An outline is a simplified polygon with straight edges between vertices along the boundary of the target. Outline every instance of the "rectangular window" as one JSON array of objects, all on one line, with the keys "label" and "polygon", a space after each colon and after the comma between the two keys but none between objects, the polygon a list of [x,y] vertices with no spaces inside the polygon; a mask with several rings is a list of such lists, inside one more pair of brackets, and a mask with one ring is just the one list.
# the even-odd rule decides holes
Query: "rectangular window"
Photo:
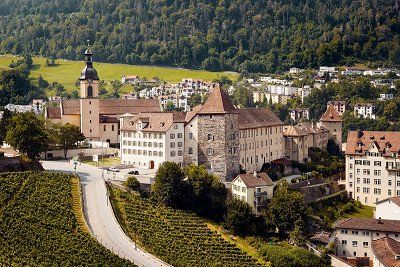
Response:
[{"label": "rectangular window", "polygon": [[347,245],[347,240],[342,240],[342,245]]},{"label": "rectangular window", "polygon": [[178,147],[182,147],[182,142],[178,142]]},{"label": "rectangular window", "polygon": [[353,247],[357,247],[357,243],[359,242],[356,241],[352,241],[352,243]]},{"label": "rectangular window", "polygon": [[111,128],[112,130],[113,132],[115,130],[114,126],[115,127],[113,124]]},{"label": "rectangular window", "polygon": [[213,151],[214,153],[213,148],[208,148],[207,151],[208,156],[209,155],[213,155]]},{"label": "rectangular window", "polygon": [[175,147],[175,143],[171,142],[173,143],[170,143],[170,147],[173,148]]},{"label": "rectangular window", "polygon": [[189,147],[188,152],[188,154],[193,154],[193,148],[191,147]]},{"label": "rectangular window", "polygon": [[175,134],[170,134],[170,139],[174,139],[175,138]]},{"label": "rectangular window", "polygon": [[212,134],[208,134],[207,137],[208,142],[209,141],[214,140],[213,135]]},{"label": "rectangular window", "polygon": [[381,166],[381,161],[374,161],[374,166]]},{"label": "rectangular window", "polygon": [[178,133],[177,136],[177,138],[182,138],[182,133]]},{"label": "rectangular window", "polygon": [[189,139],[193,139],[193,133],[189,133]]},{"label": "rectangular window", "polygon": [[363,246],[366,247],[368,247],[369,243],[367,242],[363,242]]}]

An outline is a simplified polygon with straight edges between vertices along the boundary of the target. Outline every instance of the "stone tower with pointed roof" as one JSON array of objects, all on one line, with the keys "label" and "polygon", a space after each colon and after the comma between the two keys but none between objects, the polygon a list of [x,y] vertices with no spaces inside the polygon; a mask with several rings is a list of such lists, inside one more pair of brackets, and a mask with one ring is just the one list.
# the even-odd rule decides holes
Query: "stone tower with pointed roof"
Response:
[{"label": "stone tower with pointed roof", "polygon": [[220,177],[222,182],[231,181],[239,174],[239,166],[240,162],[239,151],[239,115],[229,98],[226,92],[218,86],[216,86],[201,109],[197,112],[198,142],[198,165],[206,165],[206,168]]},{"label": "stone tower with pointed roof", "polygon": [[88,47],[84,54],[85,56],[85,66],[81,73],[80,80],[80,124],[81,131],[88,140],[91,141],[100,140],[100,128],[99,121],[100,105],[98,95],[99,97],[99,78],[96,70],[93,66],[93,62],[92,58],[93,54],[90,48]]},{"label": "stone tower with pointed roof", "polygon": [[339,148],[341,148],[342,142],[342,119],[339,113],[335,109],[333,105],[329,104],[326,111],[325,112],[322,116],[318,125],[319,127],[323,127],[325,128],[329,131],[330,135],[335,141],[339,146]]}]

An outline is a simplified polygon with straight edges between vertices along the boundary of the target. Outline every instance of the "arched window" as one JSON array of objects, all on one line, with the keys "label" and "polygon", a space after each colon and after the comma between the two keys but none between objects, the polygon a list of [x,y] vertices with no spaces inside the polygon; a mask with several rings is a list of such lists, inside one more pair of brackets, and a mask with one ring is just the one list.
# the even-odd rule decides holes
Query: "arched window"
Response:
[{"label": "arched window", "polygon": [[93,90],[92,86],[89,86],[87,89],[87,97],[93,97]]}]

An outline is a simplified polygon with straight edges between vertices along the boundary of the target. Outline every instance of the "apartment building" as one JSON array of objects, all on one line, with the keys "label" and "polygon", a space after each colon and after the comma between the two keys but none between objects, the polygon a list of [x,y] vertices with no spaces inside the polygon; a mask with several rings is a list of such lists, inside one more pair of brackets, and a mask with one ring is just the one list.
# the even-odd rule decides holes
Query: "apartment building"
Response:
[{"label": "apartment building", "polygon": [[352,131],[348,133],[345,155],[346,159],[346,187],[349,197],[361,202],[363,204],[373,206],[378,202],[389,197],[400,196],[400,162],[399,158],[400,144],[400,132],[353,131]]},{"label": "apartment building", "polygon": [[345,101],[337,100],[339,101],[334,100],[333,101],[329,101],[327,102],[327,106],[328,108],[331,104],[334,108],[336,112],[337,111],[341,117],[342,114],[343,116],[343,114],[346,110],[346,103]]},{"label": "apartment building", "polygon": [[309,109],[307,108],[296,108],[290,111],[290,117],[292,121],[297,122],[303,119],[306,120],[310,119],[309,118]]},{"label": "apartment building", "polygon": [[322,127],[316,127],[313,123],[307,122],[303,122],[293,126],[284,126],[284,133],[283,131],[284,140],[285,158],[301,162],[309,160],[308,153],[310,148],[315,147],[323,149],[327,147],[329,136],[329,131]]},{"label": "apartment building", "polygon": [[261,170],[263,164],[283,157],[284,153],[283,140],[283,123],[270,109],[254,109],[249,108],[245,109],[237,109],[239,116],[239,139],[240,161],[241,167],[248,172],[252,172]]},{"label": "apartment building", "polygon": [[359,103],[354,105],[354,116],[358,118],[365,118],[376,119],[375,111],[375,107],[373,103]]},{"label": "apartment building", "polygon": [[[335,223],[334,230],[332,234],[334,238],[336,255],[340,257],[369,257],[371,261],[375,256],[379,259],[383,252],[385,252],[381,242],[387,242],[389,238],[391,243],[400,248],[400,221],[396,220],[373,219],[361,218],[348,218],[346,219],[342,219]],[[380,265],[383,266],[400,266],[398,265]],[[396,264],[400,263],[398,260]]]},{"label": "apartment building", "polygon": [[267,200],[273,198],[273,192],[274,184],[273,182],[266,173],[261,173],[253,172],[255,173],[244,174],[240,174],[232,181],[231,185],[232,197],[241,200],[247,203],[251,206],[254,211],[258,215],[262,213],[262,208],[267,206]]},{"label": "apartment building", "polygon": [[183,163],[184,139],[185,113],[180,112],[162,113],[157,111],[152,113],[141,113],[136,115],[126,114],[121,118],[121,135],[122,141],[120,147],[121,163],[126,164],[133,165],[138,167],[152,169],[157,169],[163,162],[168,161],[175,162],[181,165]]}]

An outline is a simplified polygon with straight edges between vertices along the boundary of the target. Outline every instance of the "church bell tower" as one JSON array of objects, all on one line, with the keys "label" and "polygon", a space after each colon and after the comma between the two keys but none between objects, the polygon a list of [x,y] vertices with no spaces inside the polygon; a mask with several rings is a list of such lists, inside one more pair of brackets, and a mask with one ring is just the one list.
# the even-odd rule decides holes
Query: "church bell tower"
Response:
[{"label": "church bell tower", "polygon": [[82,71],[79,79],[80,81],[80,107],[81,131],[84,135],[88,141],[92,141],[99,140],[100,133],[99,116],[99,78],[96,70],[93,66],[93,62],[92,58],[93,54],[89,46],[85,53],[85,63],[86,65]]}]

